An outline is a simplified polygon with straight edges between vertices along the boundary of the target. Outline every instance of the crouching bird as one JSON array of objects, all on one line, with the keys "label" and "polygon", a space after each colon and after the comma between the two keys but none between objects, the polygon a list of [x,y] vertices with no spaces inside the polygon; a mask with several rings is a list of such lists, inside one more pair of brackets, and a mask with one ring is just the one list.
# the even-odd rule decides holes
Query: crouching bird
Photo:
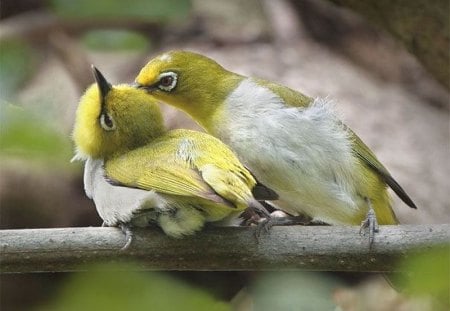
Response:
[{"label": "crouching bird", "polygon": [[187,130],[166,131],[159,107],[156,102],[143,91],[126,85],[112,86],[95,67],[92,67],[97,84],[89,87],[81,99],[77,111],[73,134],[76,150],[75,159],[85,160],[84,183],[86,195],[94,201],[99,215],[107,226],[121,226],[127,236],[126,249],[130,244],[132,237],[130,226],[146,226],[152,222],[158,224],[167,235],[177,238],[186,235],[190,235],[201,229],[206,222],[222,222],[238,217],[246,208],[264,213],[264,209],[256,199],[268,200],[277,198],[276,192],[258,183],[227,146],[217,139],[205,133]]},{"label": "crouching bird", "polygon": [[319,98],[315,99],[276,83],[256,78],[247,77],[228,71],[211,59],[199,54],[185,51],[171,51],[154,58],[143,67],[135,80],[137,87],[146,91],[157,99],[185,111],[202,127],[231,147],[241,160],[252,172],[256,178],[280,194],[276,204],[280,209],[292,215],[305,214],[316,220],[333,225],[358,225],[362,223],[362,228],[369,228],[369,240],[371,245],[379,224],[397,224],[398,220],[392,209],[387,185],[410,207],[416,208],[415,204],[373,153],[354,132],[338,120],[328,100]]}]

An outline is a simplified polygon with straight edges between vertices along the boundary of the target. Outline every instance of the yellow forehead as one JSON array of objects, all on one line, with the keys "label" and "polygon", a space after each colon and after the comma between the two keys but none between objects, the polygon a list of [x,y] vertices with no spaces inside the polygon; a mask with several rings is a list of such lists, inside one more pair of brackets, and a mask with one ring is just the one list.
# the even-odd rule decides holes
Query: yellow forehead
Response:
[{"label": "yellow forehead", "polygon": [[194,75],[199,75],[207,73],[212,74],[216,74],[222,72],[224,69],[217,63],[215,61],[197,53],[186,51],[179,51],[175,50],[167,52],[156,57],[144,66],[136,78],[136,83],[143,85],[151,85],[157,82],[161,73],[171,71],[181,74]]},{"label": "yellow forehead", "polygon": [[144,66],[136,78],[136,82],[142,85],[150,85],[156,82],[161,72],[165,70],[170,67],[173,62],[173,58],[169,53],[165,53],[153,59]]},{"label": "yellow forehead", "polygon": [[[112,89],[108,94],[105,104],[108,109],[113,109],[114,111],[125,110],[141,105],[156,105],[157,101],[143,90],[140,90],[126,84],[120,84],[118,85],[114,85]],[[96,82],[89,87],[81,98],[77,112],[79,119],[96,120],[100,116],[101,104],[102,101],[98,87]]]}]

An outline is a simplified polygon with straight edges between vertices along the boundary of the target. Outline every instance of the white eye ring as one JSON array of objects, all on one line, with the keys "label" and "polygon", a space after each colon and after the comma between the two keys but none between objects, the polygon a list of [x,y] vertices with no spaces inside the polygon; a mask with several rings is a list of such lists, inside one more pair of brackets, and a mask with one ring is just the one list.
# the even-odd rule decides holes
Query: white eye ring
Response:
[{"label": "white eye ring", "polygon": [[[174,72],[164,72],[159,75],[158,80],[159,81],[158,88],[164,91],[171,91],[177,84],[178,75]],[[163,85],[162,83],[164,78],[167,78],[165,77],[170,77],[171,79],[170,83],[166,85]]]},{"label": "white eye ring", "polygon": [[114,121],[110,114],[106,113],[102,113],[100,117],[100,122],[101,126],[104,130],[109,131],[115,130],[116,126]]}]

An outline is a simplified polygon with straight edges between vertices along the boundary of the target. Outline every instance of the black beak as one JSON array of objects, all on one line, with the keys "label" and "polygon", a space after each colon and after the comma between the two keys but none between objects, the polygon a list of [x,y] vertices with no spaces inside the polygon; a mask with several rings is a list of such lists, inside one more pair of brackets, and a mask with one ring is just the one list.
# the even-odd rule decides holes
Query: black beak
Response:
[{"label": "black beak", "polygon": [[144,90],[149,93],[150,93],[158,89],[157,85],[152,85],[148,86],[142,85],[136,82],[132,83],[131,86],[135,88]]},{"label": "black beak", "polygon": [[102,100],[102,102],[108,93],[112,88],[111,84],[107,81],[100,71],[93,65],[91,65],[91,68],[95,79],[99,89]]}]

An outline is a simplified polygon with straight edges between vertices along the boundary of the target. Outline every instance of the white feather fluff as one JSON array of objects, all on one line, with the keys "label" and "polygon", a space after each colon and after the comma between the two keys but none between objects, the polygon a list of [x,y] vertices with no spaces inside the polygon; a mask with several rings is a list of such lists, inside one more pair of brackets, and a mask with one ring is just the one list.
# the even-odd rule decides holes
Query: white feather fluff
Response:
[{"label": "white feather fluff", "polygon": [[[125,187],[114,186],[107,182],[104,177],[103,160],[96,160],[88,158],[85,164],[84,179],[85,191],[88,197],[93,199],[98,213],[107,226],[112,226],[116,225],[120,222],[127,223],[140,212],[147,209],[150,211],[156,208],[164,210],[166,204],[162,197],[153,191],[148,191]],[[138,221],[149,224],[147,220],[141,217]]]},{"label": "white feather fluff", "polygon": [[305,212],[316,219],[335,224],[343,223],[357,211],[360,198],[350,181],[358,180],[348,131],[337,118],[332,104],[328,99],[318,98],[309,106],[305,108],[287,106],[282,99],[269,89],[256,83],[250,77],[241,82],[226,100],[224,115],[228,117],[223,126],[216,129],[214,134],[231,146],[262,183],[270,185],[281,196],[277,204],[285,210],[294,214]]}]

